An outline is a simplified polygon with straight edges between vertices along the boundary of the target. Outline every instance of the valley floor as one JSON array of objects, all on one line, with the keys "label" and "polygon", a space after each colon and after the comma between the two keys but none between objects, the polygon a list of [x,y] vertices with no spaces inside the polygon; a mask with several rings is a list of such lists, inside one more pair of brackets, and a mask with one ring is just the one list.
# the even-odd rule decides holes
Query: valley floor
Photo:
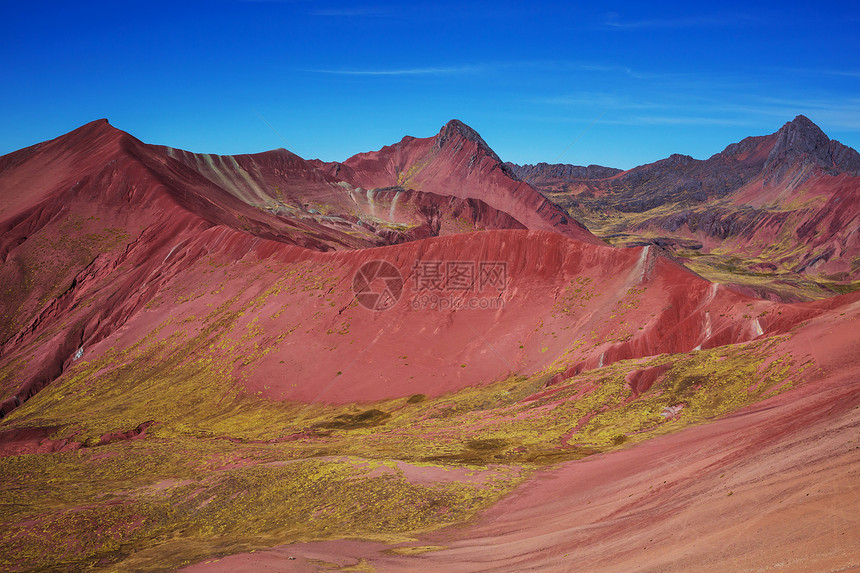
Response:
[{"label": "valley floor", "polygon": [[855,371],[794,390],[717,421],[642,443],[631,448],[564,464],[535,474],[509,496],[479,516],[473,525],[420,536],[412,543],[396,545],[348,540],[298,544],[208,561],[186,569],[192,573],[244,570],[296,571],[344,570],[413,571],[702,571],[848,571],[860,567],[860,493],[855,486],[860,478],[860,379]]}]

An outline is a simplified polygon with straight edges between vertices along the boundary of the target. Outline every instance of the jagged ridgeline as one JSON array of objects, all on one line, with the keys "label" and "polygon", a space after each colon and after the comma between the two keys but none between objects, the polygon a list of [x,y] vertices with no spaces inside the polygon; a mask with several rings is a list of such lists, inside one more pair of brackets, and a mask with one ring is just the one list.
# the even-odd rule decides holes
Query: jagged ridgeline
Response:
[{"label": "jagged ridgeline", "polygon": [[653,245],[677,257],[685,266],[713,281],[732,285],[747,293],[787,302],[821,298],[852,291],[860,287],[860,257],[856,235],[860,212],[860,154],[829,137],[805,116],[799,116],[771,135],[748,137],[703,161],[682,154],[623,172],[598,166],[546,165],[508,165],[512,172],[584,222],[593,233],[618,246]]},{"label": "jagged ridgeline", "polygon": [[[0,158],[0,560],[3,570],[258,570],[566,570],[573,561],[588,570],[635,568],[651,543],[684,552],[704,537],[735,554],[737,529],[760,528],[769,539],[844,563],[859,544],[851,514],[820,510],[851,492],[860,397],[856,334],[860,293],[851,293],[857,260],[855,157],[800,117],[772,136],[750,138],[703,162],[682,155],[625,172],[598,167],[506,165],[474,130],[454,119],[433,137],[412,138],[335,163],[307,160],[283,149],[251,155],[217,156],[146,144],[102,121]],[[803,515],[803,539],[796,538],[798,515]],[[725,563],[709,554],[700,563]]]}]

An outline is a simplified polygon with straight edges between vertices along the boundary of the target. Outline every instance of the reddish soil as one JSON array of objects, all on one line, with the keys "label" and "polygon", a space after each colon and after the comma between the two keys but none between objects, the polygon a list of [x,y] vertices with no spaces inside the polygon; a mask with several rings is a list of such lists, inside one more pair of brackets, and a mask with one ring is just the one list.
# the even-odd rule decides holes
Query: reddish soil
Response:
[{"label": "reddish soil", "polygon": [[814,321],[800,331],[783,350],[812,353],[822,366],[815,377],[800,387],[719,420],[645,442],[628,449],[563,464],[537,474],[507,498],[480,516],[475,524],[422,536],[405,547],[436,546],[440,549],[413,556],[392,556],[384,544],[343,540],[282,546],[269,551],[233,556],[190,567],[188,571],[210,572],[263,567],[273,571],[318,571],[310,559],[352,566],[363,560],[381,571],[441,570],[455,572],[480,571],[629,571],[845,571],[860,567],[860,519],[856,511],[860,498],[856,485],[860,472],[860,371],[856,358],[860,345],[853,334],[857,323],[829,317]]},{"label": "reddish soil", "polygon": [[[506,230],[435,237],[377,249],[319,252],[356,244],[356,237],[309,219],[273,213],[254,206],[281,177],[292,201],[305,202],[335,189],[338,201],[354,201],[328,174],[284,150],[234,158],[197,155],[146,145],[100,120],[52,141],[4,157],[0,181],[21,184],[41,164],[38,184],[54,189],[54,195],[31,194],[38,202],[13,214],[6,210],[4,280],[26,286],[3,301],[6,331],[0,341],[5,362],[24,361],[0,408],[6,414],[72,366],[78,352],[89,361],[108,349],[128,348],[164,321],[163,301],[183,300],[171,314],[186,321],[163,329],[163,335],[203,328],[203,316],[235,296],[242,305],[273,287],[281,275],[271,269],[312,272],[329,286],[316,297],[281,290],[236,325],[243,329],[259,317],[261,330],[250,342],[274,349],[249,367],[238,364],[233,372],[248,391],[279,399],[339,403],[369,401],[418,393],[436,395],[518,374],[530,374],[551,366],[568,368],[562,378],[623,359],[708,348],[787,331],[800,321],[822,312],[817,306],[774,305],[706,282],[647,248],[615,249],[597,244],[577,226],[557,228],[555,217],[522,220],[583,238],[585,242],[544,231]],[[407,140],[382,151],[355,157],[345,165],[376,186],[393,167],[423,158],[413,177],[436,189],[432,173],[460,174],[459,192],[483,199],[435,198],[441,213],[471,200],[472,219],[493,226],[521,226],[518,221],[490,207],[500,197],[532,197],[508,174],[476,133],[452,121],[435,138]],[[417,290],[417,263],[470,263],[478,274],[481,261],[505,265],[507,283],[504,288],[453,290]],[[393,263],[404,279],[404,295],[392,309],[376,313],[355,305],[351,280],[362,264],[379,258]],[[390,200],[389,213],[432,198],[427,193]],[[441,306],[470,299],[491,308],[453,309]],[[97,243],[75,248],[68,238],[78,226],[84,238]],[[504,203],[516,213],[531,204],[517,201]],[[122,230],[101,240],[105,228]],[[213,276],[213,263],[226,269]],[[459,165],[472,154],[477,162]],[[98,240],[114,244],[109,251]]]},{"label": "reddish soil", "polygon": [[[397,571],[587,570],[591,571],[838,570],[860,566],[857,479],[860,472],[860,368],[857,329],[860,292],[811,303],[782,304],[756,298],[703,279],[649,247],[618,249],[607,246],[511,172],[473,130],[453,120],[435,138],[411,139],[333,165],[304,160],[284,150],[235,157],[202,155],[147,145],[99,120],[54,140],[0,158],[0,285],[0,415],[7,415],[49,384],[69,379],[76,366],[116,352],[113,367],[129,367],[140,342],[165,343],[165,354],[219,366],[219,374],[241,391],[276,400],[350,405],[422,393],[432,397],[521,375],[546,375],[548,394],[578,373],[618,362],[773,338],[772,357],[815,362],[795,388],[724,418],[623,449],[542,470],[472,523],[421,536],[412,546],[435,546],[418,556],[391,555],[391,546],[348,539],[300,544],[198,564],[190,570],[316,570],[312,560]],[[855,159],[832,141],[824,157],[795,149],[796,130],[743,141],[706,166],[676,155],[654,168],[706,172],[727,166],[751,173],[768,162],[767,180],[744,179],[744,202],[771,201],[775,182],[802,181],[783,202],[810,200],[794,233],[811,247],[798,260],[798,272],[825,271],[851,276],[857,247],[857,177],[838,171]],[[356,302],[354,276],[371,261],[387,261],[403,278],[403,291],[386,310],[370,310]],[[34,427],[0,432],[0,457],[81,448],[79,441],[51,439],[57,427]],[[148,417],[100,430],[95,445],[147,437]],[[479,479],[464,471],[400,467],[416,483]],[[626,380],[637,395],[658,383],[666,368],[642,367]],[[784,219],[772,213],[747,235],[758,242],[775,240]],[[481,263],[504,269],[502,282],[481,284]],[[449,267],[473,270],[474,284],[458,285]],[[654,169],[612,175],[613,185],[629,177],[651,180]],[[446,269],[442,283],[428,282],[428,265]],[[472,300],[478,308],[451,308]]]}]

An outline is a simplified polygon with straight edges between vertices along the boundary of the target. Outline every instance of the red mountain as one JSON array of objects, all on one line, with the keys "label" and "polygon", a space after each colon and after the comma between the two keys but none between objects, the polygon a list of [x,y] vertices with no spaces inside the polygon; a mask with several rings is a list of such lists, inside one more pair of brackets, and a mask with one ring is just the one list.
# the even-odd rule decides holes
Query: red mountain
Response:
[{"label": "red mountain", "polygon": [[451,120],[435,137],[419,139],[407,136],[396,144],[384,147],[376,152],[361,153],[341,163],[317,164],[331,174],[354,185],[368,189],[383,188],[394,186],[463,198],[480,199],[492,207],[510,214],[530,229],[554,231],[578,240],[599,244],[598,240],[579,223],[514,175],[474,130],[457,120]]},{"label": "red mountain", "polygon": [[[5,292],[0,304],[0,342],[4,362],[11,365],[31,342],[38,341],[35,357],[12,381],[2,396],[4,413],[64,372],[77,348],[95,343],[125,323],[194,260],[220,250],[252,249],[257,242],[268,240],[321,251],[374,246],[476,229],[524,228],[518,221],[476,199],[461,199],[413,191],[358,193],[285,150],[242,156],[199,155],[142,143],[101,119],[63,136],[0,158],[0,261],[0,278]],[[73,310],[77,318],[71,324],[66,313]]]},{"label": "red mountain", "polygon": [[[352,363],[369,368],[380,360],[374,353],[342,351],[321,362],[317,352],[292,353],[288,348],[314,348],[327,338],[321,334],[351,321],[356,340],[377,340],[384,348],[409,341],[410,364],[426,374],[401,378],[396,362],[376,366],[372,377],[360,366],[347,373],[337,386],[345,388],[325,401],[375,400],[414,392],[435,395],[517,372],[529,374],[553,364],[565,367],[566,375],[620,360],[750,340],[761,335],[768,322],[741,319],[734,312],[708,307],[731,295],[723,290],[718,298],[705,281],[643,249],[619,251],[592,243],[567,242],[557,234],[497,234],[478,239],[466,237],[403,246],[391,253],[358,251],[331,258],[280,248],[276,244],[305,246],[317,251],[363,243],[320,218],[299,216],[314,206],[343,214],[356,197],[391,197],[390,204],[404,208],[436,195],[403,191],[404,202],[395,204],[397,191],[367,193],[342,187],[327,174],[286,151],[235,157],[202,156],[142,143],[100,121],[44,145],[4,158],[3,188],[22,190],[35,165],[41,165],[39,187],[51,190],[5,221],[3,277],[9,294],[4,300],[4,357],[8,363],[35,351],[40,357],[12,378],[3,411],[31,396],[71,366],[78,347],[98,356],[102,348],[131,348],[163,315],[145,309],[166,297],[184,301],[192,325],[214,304],[250,304],[234,298],[237,292],[267,292],[277,283],[260,279],[269,258],[291,265],[318,264],[338,278],[325,309],[289,303],[292,309],[266,327],[278,331],[289,328],[287,322],[308,323],[311,314],[329,326],[321,331],[313,327],[271,348],[283,347],[290,360],[263,358],[245,385],[273,398],[311,400],[319,397],[317,385],[285,387],[271,378],[284,362],[311,380],[329,379]],[[385,316],[410,328],[388,328],[374,335],[377,325],[359,320],[366,310],[353,306],[349,280],[362,262],[383,256],[395,263],[404,278],[414,278],[413,261],[492,261],[504,264],[511,272],[509,290],[495,295],[505,307],[463,322],[451,321],[456,312],[432,312],[420,322],[406,301]],[[608,296],[592,302],[588,317],[555,325],[556,318],[544,318],[542,329],[567,329],[569,336],[548,343],[532,335],[534,316],[545,315],[568,290],[573,279],[597,285]],[[475,164],[503,183],[515,185],[512,207],[527,208],[515,200],[531,190],[509,178],[480,140],[452,121],[433,142],[432,159],[451,158],[451,149],[470,146],[485,153]],[[648,278],[659,285],[629,323],[640,328],[619,328],[612,319],[629,289],[638,289]],[[205,273],[206,265],[243,262],[247,270],[216,287]],[[501,362],[481,344],[469,345],[477,329],[510,342],[496,347],[511,358]],[[518,227],[516,221],[487,207],[471,211],[471,219]],[[592,339],[606,340],[572,351],[569,344],[587,331]],[[371,173],[360,166],[380,163],[364,156],[345,163],[356,173]],[[382,155],[393,158],[419,145],[385,149]],[[561,229],[574,234],[579,227],[565,222]],[[448,292],[460,299],[481,292]],[[425,168],[430,173],[442,168],[431,161]],[[434,342],[442,332],[447,351]],[[540,213],[524,219],[543,224]],[[454,199],[449,214],[457,210],[457,202],[477,199]],[[539,288],[530,285],[538,276],[545,277]],[[794,325],[783,319],[780,330]],[[386,205],[386,216],[398,209]],[[499,185],[486,188],[501,194]]]},{"label": "red mountain", "polygon": [[[781,490],[795,492],[804,522],[805,550],[832,539],[833,516],[799,494],[815,487],[820,500],[834,501],[857,467],[847,456],[858,399],[855,324],[860,310],[860,292],[809,303],[784,304],[763,300],[703,279],[649,245],[624,249],[604,245],[510,173],[474,131],[451,121],[435,139],[412,139],[335,165],[306,161],[284,150],[244,156],[210,156],[145,144],[101,121],[0,159],[0,311],[0,474],[9,477],[0,488],[0,565],[5,569],[174,569],[194,563],[205,570],[338,566],[480,570],[483,566],[566,569],[565,552],[581,551],[590,569],[607,563],[625,569],[640,556],[615,550],[631,539],[643,544],[642,515],[675,556],[718,523],[726,530],[759,526],[780,539],[756,564],[770,565],[790,543]],[[727,561],[709,545],[677,558],[706,568]],[[764,523],[730,517],[760,495],[756,510],[775,516]],[[827,545],[816,562],[850,563],[854,555]],[[784,488],[770,484],[776,463],[793,481]],[[818,435],[827,436],[829,458],[807,446]],[[733,555],[754,551],[736,542]],[[668,470],[658,461],[683,460]]]}]

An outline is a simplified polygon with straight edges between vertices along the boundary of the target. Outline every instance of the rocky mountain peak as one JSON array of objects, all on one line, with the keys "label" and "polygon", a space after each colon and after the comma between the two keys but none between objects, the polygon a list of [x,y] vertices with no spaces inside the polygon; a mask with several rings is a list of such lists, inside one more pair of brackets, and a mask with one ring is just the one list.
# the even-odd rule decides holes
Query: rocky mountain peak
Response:
[{"label": "rocky mountain peak", "polygon": [[827,172],[834,174],[844,172],[855,174],[860,173],[860,155],[854,150],[830,139],[811,119],[799,114],[794,120],[785,124],[776,134],[776,141],[768,157],[765,168],[769,178],[780,177],[793,167],[813,165],[823,168]]},{"label": "rocky mountain peak", "polygon": [[803,115],[798,115],[794,120],[785,124],[777,133],[777,140],[771,154],[773,156],[802,153],[818,156],[829,148],[830,140],[826,134],[814,123]]},{"label": "rocky mountain peak", "polygon": [[675,153],[671,155],[662,162],[664,166],[680,166],[687,165],[691,163],[695,162],[695,160],[692,156],[680,154]]},{"label": "rocky mountain peak", "polygon": [[474,129],[457,119],[452,119],[440,130],[435,139],[434,148],[440,150],[452,143],[466,141],[475,142],[480,149],[493,158],[497,162],[501,163],[500,159],[496,154]]}]

